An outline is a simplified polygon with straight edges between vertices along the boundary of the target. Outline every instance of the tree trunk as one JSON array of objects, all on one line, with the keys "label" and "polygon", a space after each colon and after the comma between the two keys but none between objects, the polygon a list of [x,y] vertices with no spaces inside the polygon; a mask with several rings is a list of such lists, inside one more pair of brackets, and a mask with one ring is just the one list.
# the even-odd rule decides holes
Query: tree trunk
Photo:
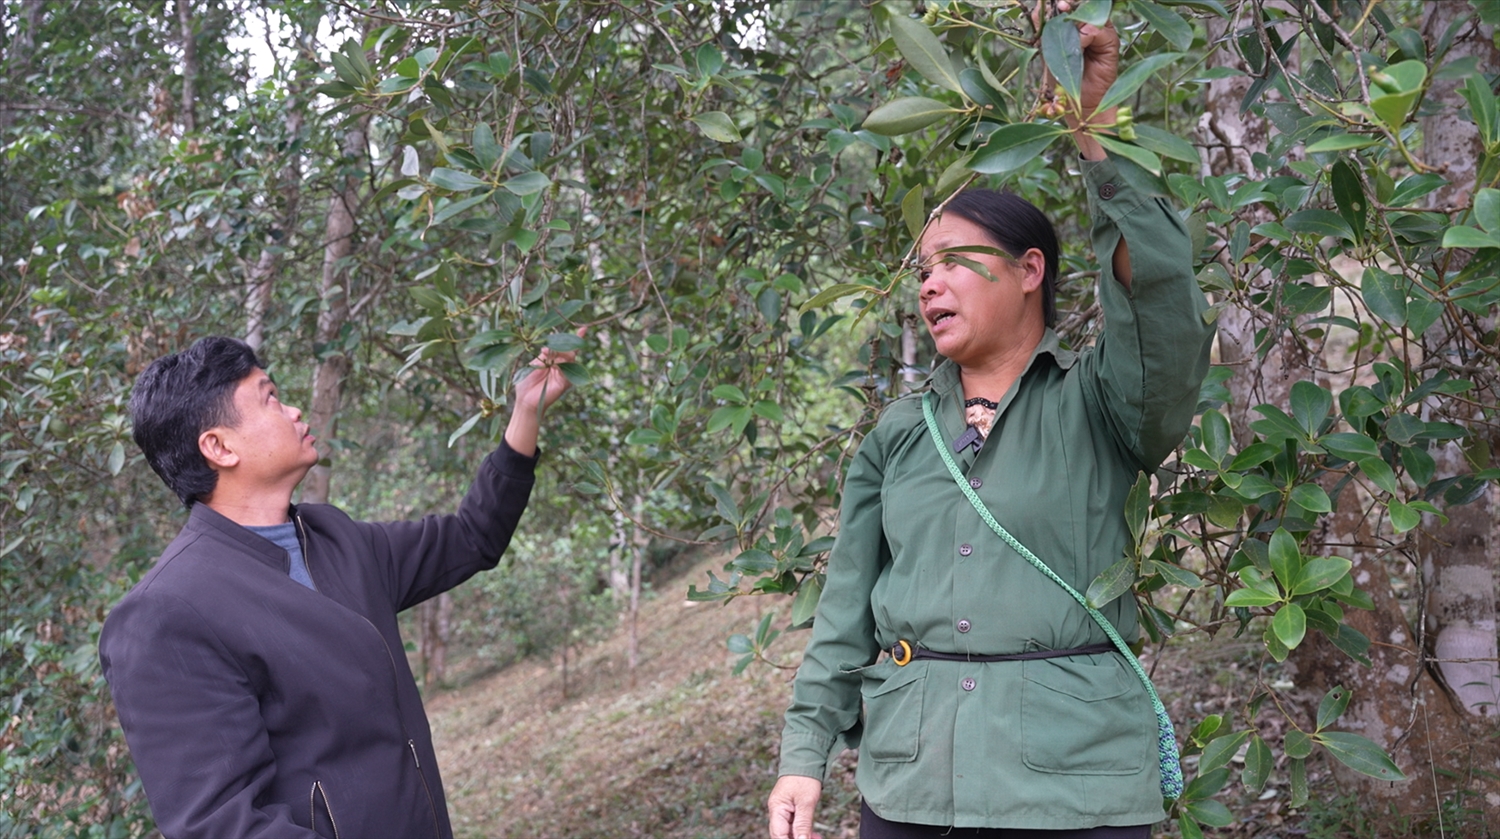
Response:
[{"label": "tree trunk", "polygon": [[[630,591],[628,617],[628,644],[627,661],[632,687],[635,682],[635,673],[639,660],[639,628],[638,623],[642,573],[642,560],[650,540],[639,527],[631,527],[634,534],[630,550],[631,554]],[[633,501],[633,511],[638,521],[644,513],[644,498],[638,494]]]},{"label": "tree trunk", "polygon": [[265,320],[274,296],[274,285],[278,251],[295,229],[301,194],[301,168],[298,162],[295,140],[301,132],[303,123],[302,98],[295,89],[289,99],[286,120],[288,158],[280,176],[283,195],[283,209],[280,219],[274,223],[256,263],[246,268],[246,343],[258,352],[265,339]]},{"label": "tree trunk", "polygon": [[429,692],[442,683],[446,675],[446,654],[451,634],[451,622],[453,606],[451,592],[445,592],[424,602],[418,608],[420,633],[419,638],[419,657],[423,679],[424,690]]},{"label": "tree trunk", "polygon": [[332,452],[330,443],[337,435],[337,417],[344,381],[352,366],[351,358],[344,352],[342,333],[350,311],[349,258],[352,253],[361,178],[360,164],[366,157],[368,116],[355,123],[346,134],[344,147],[346,168],[340,186],[331,198],[326,222],[320,308],[315,335],[315,348],[320,360],[314,370],[311,401],[307,421],[319,438],[320,463],[311,470],[302,485],[302,501],[312,503],[328,503],[330,487],[331,465],[327,464]]},{"label": "tree trunk", "polygon": [[[1492,486],[1471,504],[1446,507],[1447,525],[1432,516],[1426,516],[1418,538],[1423,578],[1427,589],[1426,615],[1432,654],[1445,686],[1455,695],[1457,705],[1475,715],[1500,716],[1500,655],[1496,634],[1496,552],[1498,548]],[[1450,184],[1429,196],[1433,206],[1466,204],[1477,185],[1477,162],[1483,158],[1482,140],[1474,124],[1459,111],[1458,79],[1434,79],[1427,97],[1444,107],[1421,120],[1427,162],[1440,166]],[[1492,27],[1469,25],[1473,10],[1465,3],[1429,3],[1422,32],[1428,44],[1435,44],[1456,24],[1464,33],[1454,43],[1447,60],[1476,56],[1479,67],[1492,70],[1500,66],[1500,51],[1495,48]],[[1460,446],[1449,443],[1435,453],[1438,479],[1472,471]],[[1462,340],[1461,336],[1449,334],[1441,320],[1429,331],[1429,343],[1441,347]],[[1461,417],[1470,428],[1484,428],[1484,416]]]},{"label": "tree trunk", "polygon": [[196,41],[190,0],[177,0],[176,7],[180,38],[183,54],[182,87],[180,105],[180,116],[185,134],[197,131],[195,110],[196,106],[195,86],[199,70],[196,49]]}]

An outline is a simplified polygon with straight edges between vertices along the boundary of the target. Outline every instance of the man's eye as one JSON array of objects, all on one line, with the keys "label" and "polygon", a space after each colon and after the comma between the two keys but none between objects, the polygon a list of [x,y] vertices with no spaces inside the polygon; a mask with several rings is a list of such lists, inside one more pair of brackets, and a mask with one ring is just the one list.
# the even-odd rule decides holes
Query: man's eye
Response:
[{"label": "man's eye", "polygon": [[919,280],[924,281],[931,277],[932,271],[931,267],[924,267],[918,271]]}]

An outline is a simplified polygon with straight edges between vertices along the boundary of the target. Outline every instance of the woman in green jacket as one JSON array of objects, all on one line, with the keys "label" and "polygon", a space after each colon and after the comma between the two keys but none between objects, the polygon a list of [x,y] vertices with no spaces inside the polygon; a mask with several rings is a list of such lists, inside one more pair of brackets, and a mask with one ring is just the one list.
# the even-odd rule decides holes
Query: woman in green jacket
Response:
[{"label": "woman in green jacket", "polygon": [[[926,390],[891,404],[860,448],[846,480],[839,532],[813,631],[785,718],[779,779],[768,802],[772,839],[811,839],[814,812],[830,760],[845,746],[858,746],[863,839],[932,836],[1142,839],[1163,815],[1155,715],[1145,686],[1083,607],[989,528],[961,490],[929,434],[922,399],[930,399],[945,447],[984,506],[1058,576],[1079,591],[1120,557],[1130,538],[1122,507],[1139,472],[1154,470],[1180,442],[1191,422],[1213,335],[1194,275],[1189,235],[1166,202],[1132,191],[1094,140],[1074,124],[1093,219],[1092,240],[1104,263],[1098,293],[1106,324],[1095,347],[1078,353],[1062,349],[1052,326],[1059,250],[1051,225],[1033,205],[1013,196],[981,190],[958,195],[921,239],[920,311],[942,356]],[[1114,111],[1094,112],[1117,72],[1119,41],[1113,29],[1084,26],[1083,110],[1094,124],[1114,125]],[[1139,633],[1134,600],[1123,596],[1102,608],[1105,618],[1128,640]],[[969,252],[963,261],[945,259],[950,249],[976,246],[1009,253]]]}]

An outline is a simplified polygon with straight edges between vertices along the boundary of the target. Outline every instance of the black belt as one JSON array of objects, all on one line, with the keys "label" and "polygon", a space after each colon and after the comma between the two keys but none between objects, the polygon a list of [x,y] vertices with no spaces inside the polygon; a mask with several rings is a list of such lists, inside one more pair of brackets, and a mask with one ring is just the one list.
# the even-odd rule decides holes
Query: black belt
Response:
[{"label": "black belt", "polygon": [[890,650],[893,661],[899,666],[904,666],[914,660],[933,660],[986,663],[991,662],[1036,660],[1072,656],[1101,654],[1115,651],[1114,645],[1108,641],[1078,648],[1054,650],[1040,650],[1016,654],[996,655],[984,655],[945,653],[917,647],[904,640],[898,640]]}]

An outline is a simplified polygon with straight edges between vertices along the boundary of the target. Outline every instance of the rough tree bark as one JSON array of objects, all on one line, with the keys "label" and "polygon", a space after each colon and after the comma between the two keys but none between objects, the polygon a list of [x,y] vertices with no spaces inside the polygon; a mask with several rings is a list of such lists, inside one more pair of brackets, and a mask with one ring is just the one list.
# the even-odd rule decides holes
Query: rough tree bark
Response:
[{"label": "rough tree bark", "polygon": [[[1427,627],[1438,672],[1460,707],[1475,715],[1500,717],[1500,671],[1496,632],[1496,550],[1498,546],[1492,492],[1487,491],[1472,503],[1446,507],[1447,525],[1428,515],[1418,537],[1422,573],[1427,590]],[[1482,140],[1474,124],[1461,113],[1457,79],[1434,79],[1427,98],[1443,107],[1422,120],[1423,148],[1430,164],[1439,166],[1450,183],[1430,196],[1431,207],[1464,205],[1477,187],[1478,162],[1483,156]],[[1461,3],[1432,3],[1427,6],[1423,29],[1424,41],[1433,46],[1449,32],[1458,33],[1447,61],[1474,56],[1481,68],[1500,68],[1500,51],[1495,47],[1493,30],[1474,21],[1471,8]],[[1434,453],[1439,478],[1465,473],[1473,468],[1461,447],[1451,442]],[[1448,332],[1440,320],[1428,335],[1430,344],[1443,347],[1462,347],[1463,336]],[[1495,375],[1489,382],[1475,382],[1481,388],[1493,392]],[[1463,420],[1482,420],[1483,416],[1470,416]]]},{"label": "rough tree bark", "polygon": [[196,48],[196,37],[190,0],[177,0],[176,7],[181,47],[183,51],[182,85],[179,114],[185,134],[196,132],[196,95],[195,88],[199,70]]},{"label": "rough tree bark", "polygon": [[345,167],[330,201],[325,230],[320,309],[315,334],[315,344],[319,357],[314,373],[307,421],[319,437],[320,463],[312,469],[302,483],[302,501],[325,504],[329,499],[331,468],[326,462],[331,456],[330,442],[336,437],[338,411],[345,379],[353,364],[343,349],[341,334],[350,314],[349,259],[352,255],[362,176],[361,165],[367,156],[367,116],[350,126],[344,140]]}]

